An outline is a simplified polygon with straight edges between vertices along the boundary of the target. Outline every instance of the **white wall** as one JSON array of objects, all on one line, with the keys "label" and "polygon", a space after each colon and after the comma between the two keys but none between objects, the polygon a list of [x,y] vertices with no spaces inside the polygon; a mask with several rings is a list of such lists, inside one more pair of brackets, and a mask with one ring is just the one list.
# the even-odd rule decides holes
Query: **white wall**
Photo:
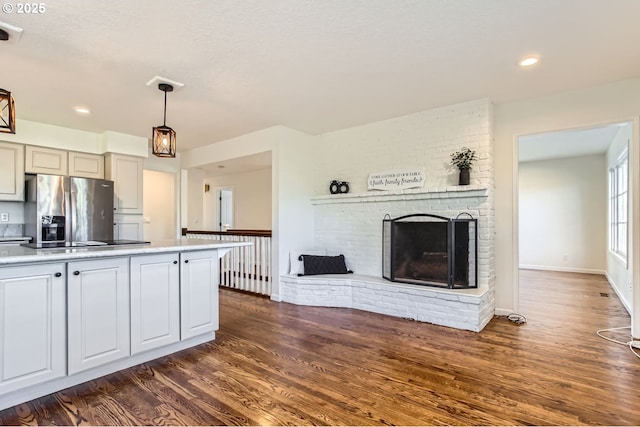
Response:
[{"label": "white wall", "polygon": [[188,192],[187,196],[188,200],[188,207],[187,228],[193,230],[205,230],[203,215],[204,214],[203,203],[203,185],[205,174],[205,170],[197,168],[188,169]]},{"label": "white wall", "polygon": [[[607,279],[618,295],[628,311],[632,312],[632,298],[633,270],[630,263],[631,257],[627,261],[623,260],[616,254],[611,251],[607,250]],[[629,145],[632,137],[631,130],[631,126],[625,126],[620,128],[609,148],[606,156],[607,168],[614,168],[618,158]],[[629,222],[628,241],[631,241],[631,237],[633,232],[633,222]],[[632,206],[635,191],[630,191],[628,205]]]},{"label": "white wall", "polygon": [[381,229],[384,216],[388,214],[393,218],[407,214],[420,213],[436,214],[452,218],[465,211],[478,218],[479,262],[479,286],[492,289],[494,278],[493,166],[491,129],[492,107],[487,98],[430,110],[329,133],[322,135],[316,156],[315,195],[329,195],[329,183],[333,178],[349,181],[352,194],[367,193],[367,178],[370,173],[398,169],[423,168],[426,176],[425,189],[434,189],[457,185],[459,171],[449,166],[451,153],[464,146],[476,150],[479,159],[471,170],[471,183],[487,189],[487,196],[466,198],[453,196],[447,199],[440,197],[426,200],[365,203],[326,204],[318,203],[314,210],[314,244],[307,247],[326,248],[330,254],[344,254],[355,273],[380,277],[382,269]]},{"label": "white wall", "polygon": [[313,167],[316,157],[317,138],[308,135],[291,129],[283,128],[281,132],[280,142],[272,157],[274,174],[273,199],[277,204],[273,208],[274,222],[272,247],[278,260],[277,267],[273,272],[273,276],[278,278],[277,288],[274,292],[273,299],[280,300],[279,289],[279,275],[289,272],[289,253],[291,249],[309,247],[313,239],[313,211],[310,198],[313,186]]},{"label": "white wall", "polygon": [[519,206],[520,268],[527,268],[604,274],[606,265],[607,229],[607,171],[605,154],[519,163]]},{"label": "white wall", "polygon": [[334,179],[347,180],[350,184],[350,193],[367,192],[367,178],[370,173],[398,169],[423,168],[426,175],[424,187],[441,187],[457,185],[459,172],[450,165],[450,153],[463,146],[478,150],[480,158],[471,171],[471,184],[493,184],[490,170],[493,158],[490,147],[491,121],[491,104],[487,98],[425,111],[328,133],[321,135],[321,145],[316,165],[315,194],[329,194],[329,182]]},{"label": "white wall", "polygon": [[[635,191],[640,187],[640,161],[638,137],[638,116],[640,112],[640,79],[631,79],[609,84],[520,101],[496,105],[494,111],[496,205],[496,301],[498,314],[507,314],[518,309],[518,281],[517,174],[517,148],[516,143],[518,136],[566,129],[598,126],[605,124],[633,121],[633,135],[630,153],[632,175],[631,184]],[[635,336],[640,336],[640,275],[637,268],[633,273],[633,328]],[[637,228],[633,231],[633,254],[630,259],[632,265],[640,265],[640,237]],[[633,204],[631,221],[638,221],[640,208],[637,197]]]},{"label": "white wall", "polygon": [[210,186],[210,192],[203,192],[203,225],[205,230],[217,230],[219,212],[217,208],[216,187],[233,187],[234,220],[233,229],[253,229],[270,230],[272,225],[271,208],[272,197],[271,184],[272,168],[266,168],[259,170],[214,177],[204,177],[204,183]]}]

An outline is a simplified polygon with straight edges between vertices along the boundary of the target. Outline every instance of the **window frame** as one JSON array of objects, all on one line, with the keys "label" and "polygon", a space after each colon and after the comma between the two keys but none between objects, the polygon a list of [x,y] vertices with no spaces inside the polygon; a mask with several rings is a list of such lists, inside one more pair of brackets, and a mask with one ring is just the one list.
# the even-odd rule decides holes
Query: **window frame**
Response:
[{"label": "window frame", "polygon": [[628,259],[628,226],[629,194],[628,190],[629,186],[629,162],[628,149],[625,149],[618,157],[614,166],[609,169],[609,250],[614,254],[620,258],[626,263]]}]

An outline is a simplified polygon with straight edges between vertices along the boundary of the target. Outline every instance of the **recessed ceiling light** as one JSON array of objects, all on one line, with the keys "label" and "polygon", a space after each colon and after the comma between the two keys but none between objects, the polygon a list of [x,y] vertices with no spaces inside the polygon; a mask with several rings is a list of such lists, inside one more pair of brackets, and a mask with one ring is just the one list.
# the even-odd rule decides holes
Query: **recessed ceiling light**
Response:
[{"label": "recessed ceiling light", "polygon": [[520,60],[519,65],[522,67],[528,67],[533,65],[539,62],[539,57],[535,56],[529,56]]},{"label": "recessed ceiling light", "polygon": [[74,111],[79,114],[84,115],[88,115],[90,114],[90,110],[86,107],[80,106],[76,106],[78,107],[74,107]]}]

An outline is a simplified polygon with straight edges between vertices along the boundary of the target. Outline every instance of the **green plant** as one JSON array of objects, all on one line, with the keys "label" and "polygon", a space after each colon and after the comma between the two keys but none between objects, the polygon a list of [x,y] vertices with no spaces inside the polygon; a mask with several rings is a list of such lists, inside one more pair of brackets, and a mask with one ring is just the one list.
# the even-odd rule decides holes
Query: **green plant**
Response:
[{"label": "green plant", "polygon": [[452,153],[451,156],[451,164],[461,170],[467,169],[471,169],[473,164],[477,159],[476,152],[466,147],[464,147],[459,150]]}]

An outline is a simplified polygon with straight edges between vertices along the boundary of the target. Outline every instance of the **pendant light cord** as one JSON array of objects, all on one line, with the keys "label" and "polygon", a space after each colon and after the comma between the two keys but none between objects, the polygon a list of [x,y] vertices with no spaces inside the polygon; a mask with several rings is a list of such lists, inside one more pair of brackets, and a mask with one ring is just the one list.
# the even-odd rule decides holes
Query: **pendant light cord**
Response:
[{"label": "pendant light cord", "polygon": [[164,90],[164,111],[163,126],[166,126],[166,110],[167,96],[167,92],[168,91]]}]

